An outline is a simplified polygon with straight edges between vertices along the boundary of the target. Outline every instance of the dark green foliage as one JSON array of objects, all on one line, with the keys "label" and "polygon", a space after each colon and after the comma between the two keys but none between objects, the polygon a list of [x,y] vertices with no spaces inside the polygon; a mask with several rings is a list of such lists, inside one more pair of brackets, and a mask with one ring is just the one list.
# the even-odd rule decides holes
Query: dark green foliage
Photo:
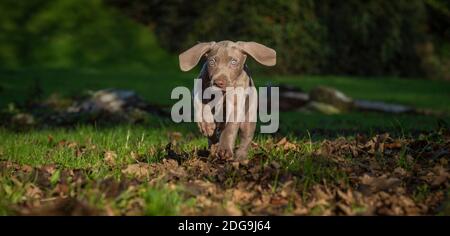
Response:
[{"label": "dark green foliage", "polygon": [[343,2],[324,0],[322,5],[326,6],[321,15],[328,29],[328,43],[331,49],[326,69],[327,73],[339,73],[365,75],[379,75],[384,74],[408,76],[422,75],[422,68],[420,67],[421,59],[416,48],[425,42],[425,14],[423,1],[419,0],[380,1],[374,0],[367,1],[351,0]]},{"label": "dark green foliage", "polygon": [[101,0],[32,0],[28,1],[2,0],[0,4],[0,66],[5,67],[38,67],[105,66],[114,67],[120,65],[140,64],[146,66],[157,63],[154,58],[160,59],[165,57],[155,44],[154,39],[145,27],[138,27],[134,22],[118,13],[116,9],[105,6]]},{"label": "dark green foliage", "polygon": [[264,0],[236,1],[220,0],[212,2],[204,0],[194,1],[171,0],[165,1],[135,1],[131,3],[119,0],[109,0],[122,8],[128,14],[141,16],[148,13],[148,17],[137,18],[145,23],[154,22],[156,35],[163,46],[173,52],[179,52],[190,47],[199,41],[219,41],[225,39],[236,41],[256,41],[276,49],[278,54],[278,64],[275,71],[286,73],[319,73],[323,65],[327,49],[325,45],[325,29],[319,22],[314,12],[315,6],[314,1],[297,0],[291,1],[272,1]]},{"label": "dark green foliage", "polygon": [[426,0],[426,7],[429,12],[428,16],[429,22],[429,30],[435,35],[437,39],[445,40],[450,41],[450,1],[446,0]]},{"label": "dark green foliage", "polygon": [[[366,1],[304,0],[278,1],[260,0],[237,1],[219,0],[214,1],[200,0],[193,1],[181,0],[35,0],[25,1],[5,0],[0,2],[0,61],[2,67],[64,67],[79,66],[83,67],[102,66],[114,67],[130,65],[149,68],[160,68],[162,62],[172,66],[177,63],[160,50],[159,45],[176,55],[199,41],[221,40],[225,39],[255,41],[265,44],[278,51],[278,65],[266,71],[288,74],[306,73],[312,74],[392,75],[418,77],[425,76],[433,78],[443,77],[450,78],[450,7],[447,0],[428,0]],[[140,27],[119,14],[118,10],[145,25]],[[154,41],[152,30],[156,35],[158,43]],[[255,67],[258,71],[264,67]]]},{"label": "dark green foliage", "polygon": [[234,1],[221,0],[213,1],[158,0],[148,1],[139,0],[131,2],[122,0],[108,0],[112,5],[116,5],[128,14],[142,22],[155,25],[157,38],[166,49],[178,53],[199,41],[220,40],[224,39],[257,41],[277,49],[279,62],[274,71],[285,73],[304,73],[374,75],[425,76],[439,76],[440,61],[435,58],[436,50],[429,50],[430,44],[438,43],[443,44],[445,40],[431,41],[433,34],[442,39],[448,36],[448,5],[445,1],[435,0],[362,1],[358,0],[341,1],[329,0],[318,0],[268,1],[264,0]]},{"label": "dark green foliage", "polygon": [[428,45],[423,51],[428,54],[427,60],[425,60],[426,64],[430,65],[431,69],[434,69],[434,71],[430,71],[439,75],[445,79],[450,79],[450,1],[446,0],[426,0],[426,7],[429,14],[427,15],[429,26],[429,32],[431,36],[433,43]]},{"label": "dark green foliage", "polygon": [[232,1],[222,0],[208,7],[202,14],[188,35],[182,48],[187,48],[198,40],[203,41],[208,41],[225,39],[229,39],[237,41],[257,41],[276,49],[278,54],[278,64],[275,70],[285,73],[298,73],[300,72],[315,73],[319,72],[324,60],[326,53],[326,48],[323,48],[325,28],[318,22],[313,10],[315,4],[311,1],[258,1],[256,0],[243,3],[239,3]]}]

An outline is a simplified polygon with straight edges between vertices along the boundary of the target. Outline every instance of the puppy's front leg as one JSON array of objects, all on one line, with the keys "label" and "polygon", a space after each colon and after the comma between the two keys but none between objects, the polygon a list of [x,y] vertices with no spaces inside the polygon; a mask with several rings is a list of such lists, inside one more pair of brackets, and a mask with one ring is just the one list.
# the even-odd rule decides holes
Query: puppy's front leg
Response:
[{"label": "puppy's front leg", "polygon": [[215,125],[214,117],[212,111],[212,109],[209,104],[205,104],[203,110],[203,118],[202,122],[199,123],[200,129],[201,131],[204,135],[209,137],[213,135],[216,128],[216,123]]},{"label": "puppy's front leg", "polygon": [[239,147],[236,152],[236,158],[240,160],[243,160],[247,158],[248,154],[248,150],[250,145],[253,138],[256,127],[256,122],[242,122],[239,129],[240,131],[240,142]]},{"label": "puppy's front leg", "polygon": [[205,136],[209,137],[213,136],[216,126],[214,121],[214,117],[212,113],[212,109],[209,104],[202,104],[202,103],[196,96],[194,99],[194,106],[196,107],[195,114],[195,119],[197,122],[198,127],[201,133]]},{"label": "puppy's front leg", "polygon": [[225,125],[225,127],[220,136],[219,143],[217,150],[217,156],[220,158],[228,159],[233,157],[234,146],[235,144],[237,133],[239,129],[239,123],[235,122],[230,122]]}]

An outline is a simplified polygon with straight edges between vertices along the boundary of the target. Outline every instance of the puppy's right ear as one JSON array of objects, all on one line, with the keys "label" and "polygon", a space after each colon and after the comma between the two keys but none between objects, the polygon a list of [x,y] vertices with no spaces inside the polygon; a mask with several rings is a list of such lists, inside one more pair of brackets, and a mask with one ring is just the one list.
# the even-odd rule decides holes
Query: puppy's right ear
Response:
[{"label": "puppy's right ear", "polygon": [[210,42],[206,43],[199,43],[191,48],[187,50],[179,55],[179,61],[180,67],[182,71],[188,71],[195,67],[198,63],[203,55],[209,51],[211,50],[215,43],[216,42]]}]

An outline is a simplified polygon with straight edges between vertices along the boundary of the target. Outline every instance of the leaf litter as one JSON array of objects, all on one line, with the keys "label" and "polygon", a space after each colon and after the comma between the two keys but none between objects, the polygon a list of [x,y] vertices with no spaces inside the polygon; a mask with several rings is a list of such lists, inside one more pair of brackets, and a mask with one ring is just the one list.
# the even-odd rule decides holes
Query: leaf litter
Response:
[{"label": "leaf litter", "polygon": [[[270,139],[261,143],[252,143],[253,154],[246,162],[238,162],[232,159],[224,160],[209,157],[207,150],[194,149],[190,151],[180,150],[177,144],[184,138],[179,134],[173,135],[172,140],[165,148],[165,157],[155,162],[150,163],[132,153],[133,163],[117,165],[118,154],[111,150],[103,150],[103,158],[107,166],[120,170],[116,173],[102,179],[91,178],[89,173],[97,171],[94,166],[90,169],[67,169],[54,164],[33,167],[8,161],[0,161],[0,177],[11,181],[11,185],[0,187],[0,191],[12,200],[14,191],[23,192],[23,198],[14,200],[10,208],[11,214],[26,215],[145,215],[146,206],[144,189],[157,188],[164,192],[177,192],[181,199],[178,214],[185,215],[428,215],[437,214],[448,197],[449,179],[450,137],[444,133],[438,134],[439,141],[429,141],[431,134],[416,138],[393,138],[388,133],[369,137],[358,135],[353,138],[339,138],[312,144],[311,141],[294,141],[284,137],[278,140]],[[61,141],[56,143],[51,138],[56,148],[62,146],[83,152],[83,146],[74,142]],[[98,196],[98,200],[91,200],[91,195]],[[187,204],[188,200],[192,200],[193,204]]]}]

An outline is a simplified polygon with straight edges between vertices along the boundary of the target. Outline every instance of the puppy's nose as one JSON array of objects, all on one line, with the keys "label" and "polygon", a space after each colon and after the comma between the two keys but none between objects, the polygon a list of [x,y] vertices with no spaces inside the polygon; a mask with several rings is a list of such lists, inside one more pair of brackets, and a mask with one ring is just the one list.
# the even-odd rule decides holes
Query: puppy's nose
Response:
[{"label": "puppy's nose", "polygon": [[226,87],[226,83],[225,80],[221,79],[218,79],[214,80],[214,85],[215,85],[220,88],[224,88]]}]

